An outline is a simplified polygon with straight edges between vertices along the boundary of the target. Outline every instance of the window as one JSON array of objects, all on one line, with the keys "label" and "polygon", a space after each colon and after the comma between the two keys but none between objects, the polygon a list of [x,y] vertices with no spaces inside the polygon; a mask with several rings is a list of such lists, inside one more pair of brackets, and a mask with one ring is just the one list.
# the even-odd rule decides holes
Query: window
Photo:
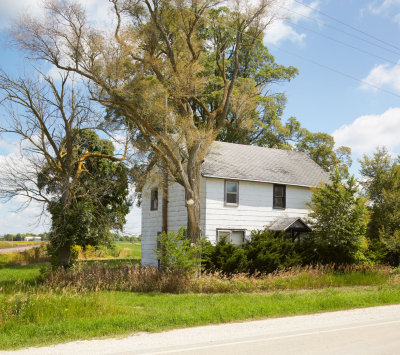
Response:
[{"label": "window", "polygon": [[225,181],[225,204],[228,205],[238,205],[239,197],[239,191],[238,193],[239,188],[239,184],[238,182],[230,181]]},{"label": "window", "polygon": [[156,188],[151,190],[151,195],[150,208],[153,212],[154,211],[158,209],[158,188]]},{"label": "window", "polygon": [[217,230],[217,242],[218,242],[224,238],[226,238],[228,242],[234,245],[239,245],[239,246],[243,244],[245,239],[245,231],[241,230]]},{"label": "window", "polygon": [[273,188],[273,208],[278,209],[285,209],[286,207],[286,186],[284,185],[274,185]]}]

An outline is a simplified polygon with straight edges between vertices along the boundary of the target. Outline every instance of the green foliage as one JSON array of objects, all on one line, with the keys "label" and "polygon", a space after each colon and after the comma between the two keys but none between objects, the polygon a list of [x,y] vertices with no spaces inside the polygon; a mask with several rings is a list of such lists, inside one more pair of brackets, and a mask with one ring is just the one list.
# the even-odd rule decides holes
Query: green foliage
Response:
[{"label": "green foliage", "polygon": [[368,238],[370,242],[370,251],[377,261],[389,263],[392,265],[400,265],[400,167],[398,158],[394,159],[390,156],[386,149],[379,147],[372,157],[364,156],[361,162],[361,173],[365,180],[363,183],[365,190],[371,201],[371,220],[368,226]]},{"label": "green foliage", "polygon": [[[79,177],[68,192],[68,204],[65,203],[66,187],[60,180],[52,178],[53,171],[46,165],[38,176],[38,184],[41,189],[56,196],[49,202],[48,207],[52,220],[52,229],[50,235],[50,246],[49,250],[52,256],[52,262],[56,267],[60,262],[60,250],[65,249],[66,255],[75,244],[84,247],[89,245],[94,246],[111,243],[112,238],[111,229],[121,230],[125,222],[125,217],[128,213],[131,204],[128,198],[129,193],[128,186],[128,170],[122,162],[114,162],[106,158],[94,156],[84,160]],[[88,130],[75,130],[74,135],[75,154],[82,157],[83,152],[112,156],[114,152],[114,148],[111,142],[100,138],[95,132]],[[70,174],[76,175],[76,170]],[[72,257],[70,264],[74,261]]]},{"label": "green foliage", "polygon": [[308,239],[309,246],[314,245],[316,254],[316,261],[324,263],[353,263],[363,258],[360,254],[366,251],[367,246],[366,237],[366,229],[369,218],[366,199],[361,196],[354,177],[350,177],[345,180],[339,171],[335,170],[331,175],[331,182],[314,191],[311,201],[309,204],[311,211],[309,222],[313,230]]},{"label": "green foliage", "polygon": [[266,230],[260,230],[258,231],[253,231],[251,235],[251,240],[246,242],[241,246],[236,246],[227,242],[225,238],[221,239],[214,247],[210,243],[202,253],[203,259],[203,267],[208,271],[213,271],[217,270],[227,274],[244,273],[254,274],[258,272],[265,273],[270,273],[280,269],[283,269],[301,264],[302,260],[301,249],[297,243],[294,243],[282,233],[278,234],[274,232]]},{"label": "green foliage", "polygon": [[200,263],[201,247],[201,242],[197,245],[190,243],[190,239],[185,234],[184,228],[182,226],[177,232],[163,233],[157,237],[158,244],[157,248],[154,252],[160,261],[161,266],[165,269],[178,270],[189,273],[195,271],[198,267]]},{"label": "green foliage", "polygon": [[249,262],[249,272],[252,273],[259,272],[266,273],[270,273],[277,270],[299,265],[302,263],[301,255],[298,243],[294,242],[283,233],[278,234],[274,232],[266,230],[261,230],[257,231],[253,231],[251,235],[251,241],[245,244],[246,255]]},{"label": "green foliage", "polygon": [[202,266],[204,270],[209,271],[215,271],[217,270],[229,274],[247,272],[248,266],[247,258],[244,249],[238,247],[228,242],[226,238],[222,238],[215,246],[208,242],[203,246],[202,255]]},{"label": "green foliage", "polygon": [[[285,94],[281,93],[271,94],[267,85],[291,80],[298,74],[298,70],[291,66],[287,67],[277,64],[274,57],[268,51],[261,38],[254,45],[241,47],[239,58],[242,64],[239,71],[237,84],[233,95],[231,108],[227,115],[227,124],[220,133],[217,139],[223,141],[242,144],[248,144],[283,149],[296,149],[304,152],[327,171],[337,168],[348,174],[348,167],[352,165],[350,147],[340,147],[336,149],[333,137],[328,134],[318,132],[314,133],[301,126],[300,122],[291,116],[285,123],[282,122],[284,109],[287,101]],[[215,88],[215,83],[209,82],[210,87]],[[245,41],[250,41],[249,37],[245,37]],[[219,97],[215,95],[215,100]]]}]

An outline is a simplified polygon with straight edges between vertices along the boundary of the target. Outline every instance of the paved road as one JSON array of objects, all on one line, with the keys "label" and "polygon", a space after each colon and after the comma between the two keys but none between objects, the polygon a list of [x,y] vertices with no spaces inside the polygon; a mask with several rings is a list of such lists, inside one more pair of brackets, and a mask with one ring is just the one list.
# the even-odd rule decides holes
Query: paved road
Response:
[{"label": "paved road", "polygon": [[339,354],[364,355],[391,354],[396,355],[400,354],[400,305],[396,305],[327,313],[312,315],[270,319],[258,321],[188,328],[153,334],[143,333],[125,338],[85,341],[76,342],[41,348],[32,348],[15,352],[0,352],[0,354],[49,354],[53,355],[62,354],[140,354],[147,355],[176,354],[185,355],[189,354],[210,355],[236,354],[301,355]]},{"label": "paved road", "polygon": [[31,249],[36,247],[40,247],[40,244],[34,244],[36,245],[20,246],[14,247],[0,248],[0,254],[13,253],[20,252]]}]

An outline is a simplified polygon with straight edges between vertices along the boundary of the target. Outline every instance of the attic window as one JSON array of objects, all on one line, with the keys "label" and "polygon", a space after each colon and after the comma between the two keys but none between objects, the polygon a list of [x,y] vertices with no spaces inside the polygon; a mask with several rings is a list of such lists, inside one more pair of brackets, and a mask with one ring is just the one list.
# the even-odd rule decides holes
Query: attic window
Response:
[{"label": "attic window", "polygon": [[155,188],[151,190],[151,194],[150,209],[153,211],[158,210],[158,188]]},{"label": "attic window", "polygon": [[278,185],[274,184],[273,189],[273,208],[276,209],[285,209],[286,207],[286,186],[284,185]]},{"label": "attic window", "polygon": [[228,205],[232,205],[236,206],[238,205],[239,197],[239,183],[235,181],[225,181],[225,204]]}]

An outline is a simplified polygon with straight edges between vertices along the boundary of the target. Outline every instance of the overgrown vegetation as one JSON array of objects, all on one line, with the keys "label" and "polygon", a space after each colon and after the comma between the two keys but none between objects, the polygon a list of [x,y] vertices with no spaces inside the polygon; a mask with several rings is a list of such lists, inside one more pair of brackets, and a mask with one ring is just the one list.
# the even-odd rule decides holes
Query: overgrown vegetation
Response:
[{"label": "overgrown vegetation", "polygon": [[[216,273],[204,275],[200,278],[183,276],[178,270],[164,271],[153,268],[144,269],[137,266],[112,267],[99,263],[95,265],[86,265],[66,271],[60,270],[39,279],[41,265],[14,266],[0,268],[0,349],[20,348],[94,337],[119,335],[142,331],[154,331],[198,325],[215,324],[233,321],[292,315],[396,303],[400,302],[400,277],[398,269],[374,267],[353,267],[339,268],[324,266],[292,269],[271,274],[254,276],[238,275],[230,277]],[[148,293],[125,292],[129,290],[154,290]]]}]

